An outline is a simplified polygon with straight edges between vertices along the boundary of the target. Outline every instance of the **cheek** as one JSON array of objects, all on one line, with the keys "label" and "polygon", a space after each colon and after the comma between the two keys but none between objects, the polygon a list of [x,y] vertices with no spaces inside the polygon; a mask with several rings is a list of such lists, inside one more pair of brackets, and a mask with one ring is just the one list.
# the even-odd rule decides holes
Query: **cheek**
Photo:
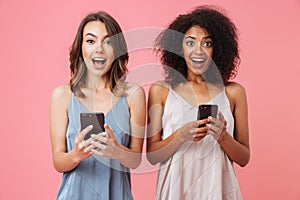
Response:
[{"label": "cheek", "polygon": [[[115,58],[115,56],[114,49],[112,47],[108,47],[110,48],[105,49],[105,54],[110,58],[108,59],[114,60]],[[115,55],[118,56],[118,57],[122,55]]]},{"label": "cheek", "polygon": [[82,48],[82,54],[83,58],[87,58],[91,57],[92,53],[95,49],[95,47],[88,45],[84,45],[83,43]]},{"label": "cheek", "polygon": [[191,50],[187,48],[183,48],[183,52],[181,53],[183,53],[183,57],[186,59],[188,59],[192,51]]},{"label": "cheek", "polygon": [[211,59],[213,56],[213,48],[209,48],[211,49],[207,49],[206,51],[207,57],[208,55]]},{"label": "cheek", "polygon": [[86,49],[83,45],[81,51],[82,49],[82,55],[85,60],[85,57],[86,59],[87,53]]}]

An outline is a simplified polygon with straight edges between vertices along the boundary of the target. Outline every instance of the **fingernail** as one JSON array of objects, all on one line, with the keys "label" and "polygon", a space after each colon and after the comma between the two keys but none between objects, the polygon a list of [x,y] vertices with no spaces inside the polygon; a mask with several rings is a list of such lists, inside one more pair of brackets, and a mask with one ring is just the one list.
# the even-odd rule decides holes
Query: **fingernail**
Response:
[{"label": "fingernail", "polygon": [[89,125],[88,128],[93,128],[93,125]]}]

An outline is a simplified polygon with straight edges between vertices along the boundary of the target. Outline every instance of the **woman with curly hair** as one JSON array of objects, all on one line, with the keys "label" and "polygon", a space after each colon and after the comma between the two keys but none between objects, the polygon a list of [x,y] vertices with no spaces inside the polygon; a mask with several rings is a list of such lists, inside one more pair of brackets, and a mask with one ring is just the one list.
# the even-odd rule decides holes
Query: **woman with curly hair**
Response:
[{"label": "woman with curly hair", "polygon": [[[165,81],[152,84],[149,91],[148,108],[148,118],[147,159],[153,164],[160,163],[157,185],[156,199],[165,200],[195,199],[214,200],[223,199],[233,200],[242,198],[232,162],[244,167],[249,161],[250,157],[247,102],[245,89],[238,83],[229,80],[235,77],[240,60],[239,55],[237,32],[236,27],[220,8],[212,6],[200,6],[188,13],[177,17],[157,38],[156,42],[157,52],[160,56],[166,75]],[[198,105],[216,104],[219,110],[216,117],[211,116],[197,121]]]}]

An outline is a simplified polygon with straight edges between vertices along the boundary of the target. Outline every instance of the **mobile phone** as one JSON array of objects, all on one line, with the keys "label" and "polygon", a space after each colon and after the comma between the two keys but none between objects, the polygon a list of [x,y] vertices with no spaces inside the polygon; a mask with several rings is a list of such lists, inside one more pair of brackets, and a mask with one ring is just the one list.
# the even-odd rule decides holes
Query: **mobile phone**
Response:
[{"label": "mobile phone", "polygon": [[80,113],[80,116],[81,130],[85,129],[87,126],[92,125],[93,125],[93,129],[86,134],[84,138],[84,140],[86,140],[90,138],[92,134],[97,134],[103,132],[104,132],[104,114],[101,112],[90,112],[86,113]]},{"label": "mobile phone", "polygon": [[[217,117],[218,107],[218,105],[214,104],[201,104],[203,105],[199,105],[198,112],[197,120],[201,120],[209,117],[210,116],[214,117],[215,118]],[[202,127],[206,125],[204,124],[203,124],[198,127]]]}]

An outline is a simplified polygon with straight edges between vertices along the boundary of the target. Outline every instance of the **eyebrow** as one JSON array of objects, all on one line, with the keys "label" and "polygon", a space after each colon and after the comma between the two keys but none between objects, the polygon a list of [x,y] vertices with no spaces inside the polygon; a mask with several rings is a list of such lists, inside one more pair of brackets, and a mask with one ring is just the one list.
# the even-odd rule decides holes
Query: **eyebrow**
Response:
[{"label": "eyebrow", "polygon": [[[91,33],[87,33],[86,35],[85,33],[85,38],[87,36],[91,36],[97,38],[97,36]],[[104,36],[102,41],[106,39],[106,38],[110,38],[108,37],[110,36],[106,35]]]},{"label": "eyebrow", "polygon": [[[196,40],[196,37],[192,36],[186,36],[185,39],[190,39],[188,38]],[[203,39],[207,39],[210,38],[211,40],[211,36],[208,35],[208,36],[203,37]]]},{"label": "eyebrow", "polygon": [[87,36],[91,36],[97,38],[97,36],[91,33],[87,33],[86,35],[85,33],[85,38]]}]

